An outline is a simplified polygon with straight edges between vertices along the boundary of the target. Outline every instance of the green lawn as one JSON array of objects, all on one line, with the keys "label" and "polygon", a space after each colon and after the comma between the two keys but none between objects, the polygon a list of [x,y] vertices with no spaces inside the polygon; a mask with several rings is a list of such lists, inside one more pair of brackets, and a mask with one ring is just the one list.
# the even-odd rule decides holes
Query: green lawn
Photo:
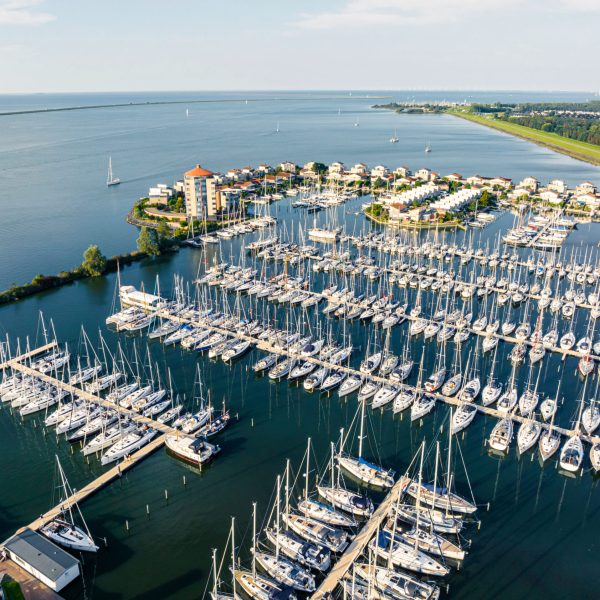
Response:
[{"label": "green lawn", "polygon": [[600,165],[600,146],[567,138],[553,133],[538,130],[485,116],[476,115],[466,112],[457,110],[447,111],[453,115],[523,138],[584,161]]},{"label": "green lawn", "polygon": [[8,581],[6,580],[2,582],[2,590],[7,600],[25,600],[24,596],[22,592],[19,584],[15,581],[12,580]]}]

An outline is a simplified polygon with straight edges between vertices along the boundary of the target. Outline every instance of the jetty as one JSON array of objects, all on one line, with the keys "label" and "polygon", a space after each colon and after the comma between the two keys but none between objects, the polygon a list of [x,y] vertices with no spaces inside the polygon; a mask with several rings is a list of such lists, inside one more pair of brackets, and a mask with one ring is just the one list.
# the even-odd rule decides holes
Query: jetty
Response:
[{"label": "jetty", "polygon": [[395,484],[379,506],[329,572],[318,588],[311,597],[312,600],[324,600],[332,597],[333,592],[354,563],[364,551],[367,545],[390,512],[393,505],[398,499],[402,492],[403,484],[406,482],[401,477]]},{"label": "jetty", "polygon": [[[316,357],[306,357],[275,345],[268,341],[236,331],[232,331],[203,321],[195,321],[191,319],[170,314],[165,309],[159,309],[156,314],[166,319],[170,319],[183,325],[190,325],[194,327],[208,329],[215,333],[221,333],[232,339],[234,338],[250,342],[255,348],[261,351],[299,360],[311,362],[321,367],[344,372],[348,374],[360,377],[364,380],[369,380],[384,384],[394,383],[388,378],[377,375],[363,373],[351,367],[333,363]],[[507,415],[490,406],[473,403],[479,413],[499,419],[509,418],[519,423],[530,422],[532,418],[517,414],[514,410]],[[402,388],[435,397],[436,399],[454,407],[458,407],[465,403],[456,396],[447,396],[437,392],[428,392],[423,388],[404,383],[399,384]],[[582,431],[575,430],[553,425],[553,429],[568,437],[578,435],[584,440],[592,444],[600,443],[600,436],[584,435]],[[542,428],[547,429],[551,424],[539,421]],[[568,352],[576,356],[581,354],[573,351]],[[506,339],[518,340],[505,336],[499,336]]]}]

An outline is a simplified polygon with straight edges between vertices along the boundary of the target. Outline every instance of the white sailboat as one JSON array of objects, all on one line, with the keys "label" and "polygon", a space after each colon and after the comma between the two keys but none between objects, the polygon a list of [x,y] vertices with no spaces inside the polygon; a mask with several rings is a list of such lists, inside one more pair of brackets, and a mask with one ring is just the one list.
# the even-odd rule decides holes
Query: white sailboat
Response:
[{"label": "white sailboat", "polygon": [[[95,552],[99,549],[95,544],[76,502],[69,504],[66,508],[62,508],[63,504],[73,495],[57,455],[56,457],[58,474],[61,480],[60,513],[40,529],[41,533],[53,541],[63,546],[74,550],[81,551]],[[76,526],[72,509],[74,505],[77,510],[80,518],[83,524],[83,528]]]},{"label": "white sailboat", "polygon": [[343,454],[341,449],[337,457],[337,461],[339,466],[362,482],[368,485],[380,488],[387,489],[392,487],[394,483],[394,471],[385,469],[382,467],[371,463],[362,458],[362,448],[364,436],[365,400],[361,401],[361,423],[360,427],[358,457],[356,458],[352,456]]},{"label": "white sailboat", "polygon": [[121,183],[121,179],[114,177],[114,176],[112,168],[112,159],[110,156],[109,159],[108,172],[106,185],[109,186],[113,186],[117,185]]}]

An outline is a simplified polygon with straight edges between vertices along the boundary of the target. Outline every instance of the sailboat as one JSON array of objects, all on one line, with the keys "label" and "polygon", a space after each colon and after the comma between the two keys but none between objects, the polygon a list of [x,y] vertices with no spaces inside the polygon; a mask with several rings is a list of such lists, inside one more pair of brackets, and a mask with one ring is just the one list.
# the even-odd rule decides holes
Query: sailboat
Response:
[{"label": "sailboat", "polygon": [[427,143],[425,149],[425,153],[429,153],[431,152],[431,148],[430,143]]},{"label": "sailboat", "polygon": [[[58,474],[61,480],[60,513],[40,529],[41,533],[53,541],[65,547],[80,551],[96,552],[99,548],[95,544],[86,524],[82,514],[76,502],[69,504],[67,508],[63,508],[63,503],[67,501],[73,495],[59,460],[58,456],[56,456]],[[80,518],[83,524],[83,529],[75,525],[72,507],[74,506],[77,510]]]},{"label": "sailboat", "polygon": [[117,185],[121,183],[121,179],[114,177],[114,176],[112,168],[112,160],[110,156],[109,159],[108,172],[107,179],[107,183],[106,181],[107,186],[113,186]]},{"label": "sailboat", "polygon": [[362,458],[362,450],[364,434],[365,403],[367,399],[363,399],[361,403],[361,423],[360,428],[358,457],[343,454],[341,447],[337,457],[338,466],[342,468],[365,484],[379,488],[387,489],[392,487],[394,483],[394,471],[385,469],[382,467],[369,462]]},{"label": "sailboat", "polygon": [[[292,588],[305,592],[311,592],[315,590],[315,581],[313,576],[310,571],[300,566],[288,558],[281,556],[278,540],[276,536],[275,549],[275,553],[260,551],[253,549],[253,553],[258,563],[274,580]],[[277,476],[277,483],[276,524],[276,535],[280,530],[280,503],[281,477]]]},{"label": "sailboat", "polygon": [[345,488],[340,485],[340,473],[338,464],[337,477],[337,481],[334,481],[334,474],[335,446],[332,442],[331,481],[329,485],[318,484],[317,488],[319,495],[330,503],[333,507],[338,508],[354,516],[361,517],[370,517],[374,509],[371,499],[367,496],[362,496]]},{"label": "sailboat", "polygon": [[397,135],[397,131],[395,129],[394,134],[389,140],[390,143],[398,143],[399,141],[399,139]]},{"label": "sailboat", "polygon": [[582,409],[583,409],[586,385],[584,385],[581,399],[579,405],[579,411],[575,428],[571,437],[566,441],[561,450],[559,461],[560,467],[565,471],[573,473],[578,471],[581,467],[584,457],[584,449],[581,434],[581,429]]}]

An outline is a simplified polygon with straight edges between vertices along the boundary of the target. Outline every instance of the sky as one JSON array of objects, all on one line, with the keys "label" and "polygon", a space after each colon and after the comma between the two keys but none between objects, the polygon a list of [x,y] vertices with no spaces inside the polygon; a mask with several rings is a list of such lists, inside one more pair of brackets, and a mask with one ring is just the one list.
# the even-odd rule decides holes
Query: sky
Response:
[{"label": "sky", "polygon": [[379,90],[563,90],[600,91],[600,0],[141,0],[0,0],[0,93],[189,90],[284,90],[288,89]]}]

